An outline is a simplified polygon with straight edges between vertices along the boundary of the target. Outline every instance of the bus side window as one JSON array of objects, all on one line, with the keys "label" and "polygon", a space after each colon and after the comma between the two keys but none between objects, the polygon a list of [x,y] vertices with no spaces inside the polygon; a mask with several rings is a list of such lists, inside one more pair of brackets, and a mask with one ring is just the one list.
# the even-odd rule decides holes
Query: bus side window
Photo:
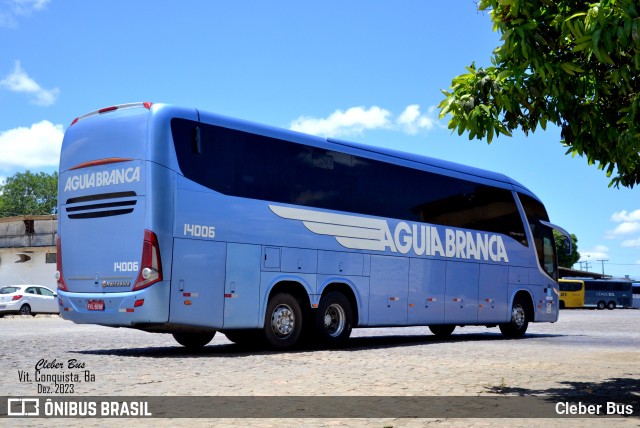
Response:
[{"label": "bus side window", "polygon": [[197,126],[193,129],[193,133],[192,150],[194,154],[201,154],[202,152],[201,133],[200,128],[201,127]]}]

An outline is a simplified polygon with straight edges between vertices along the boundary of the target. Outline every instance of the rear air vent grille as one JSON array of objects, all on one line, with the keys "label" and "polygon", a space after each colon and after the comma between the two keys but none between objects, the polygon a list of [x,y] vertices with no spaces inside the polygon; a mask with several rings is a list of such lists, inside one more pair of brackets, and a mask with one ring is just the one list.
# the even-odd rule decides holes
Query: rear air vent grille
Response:
[{"label": "rear air vent grille", "polygon": [[70,219],[82,219],[107,217],[127,214],[132,213],[137,202],[136,197],[136,193],[132,191],[122,192],[100,194],[71,198],[66,201],[66,211]]}]

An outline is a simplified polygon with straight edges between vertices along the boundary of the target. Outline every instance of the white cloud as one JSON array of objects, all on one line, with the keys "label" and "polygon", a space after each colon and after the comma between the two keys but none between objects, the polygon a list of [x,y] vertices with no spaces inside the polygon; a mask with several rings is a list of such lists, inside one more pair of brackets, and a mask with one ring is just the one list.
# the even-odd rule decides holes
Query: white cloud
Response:
[{"label": "white cloud", "polygon": [[416,134],[423,130],[431,130],[437,122],[435,115],[435,106],[430,107],[425,114],[421,114],[419,105],[415,104],[406,107],[406,108],[398,117],[396,121],[402,131],[412,135]]},{"label": "white cloud", "polygon": [[54,166],[58,165],[60,152],[63,136],[63,125],[55,125],[48,121],[44,120],[35,124],[28,128],[24,127],[15,128],[7,131],[0,132],[0,169],[9,170],[17,168],[34,168]]},{"label": "white cloud", "polygon": [[640,209],[630,212],[624,210],[615,213],[611,216],[611,220],[615,222],[640,222]]},{"label": "white cloud", "polygon": [[622,247],[640,247],[640,238],[636,239],[632,239],[623,241],[621,244]]},{"label": "white cloud", "polygon": [[[613,213],[611,217],[611,221],[619,223],[615,229],[607,231],[605,235],[606,239],[614,239],[623,237],[640,232],[640,209],[638,209],[630,212],[625,210]],[[638,246],[633,243],[638,241],[636,240],[626,240],[620,245],[627,247],[633,247]]]},{"label": "white cloud", "polygon": [[300,117],[291,123],[290,129],[315,135],[328,136],[333,137],[355,135],[361,134],[365,130],[384,128],[390,127],[389,117],[391,114],[389,111],[376,106],[373,106],[368,109],[361,107],[352,107],[345,111],[337,110],[326,118],[316,118],[305,116]]},{"label": "white cloud", "polygon": [[609,248],[605,246],[601,245],[596,245],[590,250],[585,250],[587,251],[580,250],[581,257],[579,261],[583,262],[587,261],[592,263],[598,260],[607,259],[609,258]]},{"label": "white cloud", "polygon": [[623,222],[617,226],[614,230],[607,232],[607,237],[612,238],[618,237],[622,235],[626,235],[634,233],[640,231],[640,222]]},{"label": "white cloud", "polygon": [[325,118],[317,118],[306,116],[299,117],[290,124],[290,129],[301,132],[327,137],[334,137],[360,135],[366,130],[387,129],[397,130],[412,135],[418,134],[419,132],[431,130],[438,123],[435,112],[436,106],[430,107],[426,113],[421,113],[419,104],[408,105],[393,121],[393,114],[388,110],[374,105],[368,109],[362,106],[349,108],[345,111],[337,110]]},{"label": "white cloud", "polygon": [[55,103],[56,99],[60,92],[58,88],[54,88],[49,90],[43,88],[23,70],[19,61],[16,61],[13,72],[0,81],[0,86],[10,91],[20,93],[30,94],[32,103],[42,106],[49,106]]},{"label": "white cloud", "polygon": [[29,16],[34,12],[40,11],[44,9],[51,0],[4,0],[0,5],[0,27],[11,28],[15,28],[17,25],[17,18],[20,17]]}]

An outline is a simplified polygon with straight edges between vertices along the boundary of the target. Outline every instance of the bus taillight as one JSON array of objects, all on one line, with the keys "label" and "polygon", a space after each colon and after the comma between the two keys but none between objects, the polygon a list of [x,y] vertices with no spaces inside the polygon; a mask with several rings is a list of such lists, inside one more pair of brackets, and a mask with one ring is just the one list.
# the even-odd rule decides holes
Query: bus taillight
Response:
[{"label": "bus taillight", "polygon": [[98,113],[101,114],[117,110],[118,108],[118,106],[110,106],[98,110]]},{"label": "bus taillight", "polygon": [[140,268],[139,274],[133,287],[132,291],[143,289],[157,282],[162,281],[163,277],[162,272],[162,266],[158,241],[155,233],[145,229],[142,256],[142,262]]},{"label": "bus taillight", "polygon": [[62,265],[61,239],[59,236],[58,236],[56,239],[56,260],[57,270],[55,275],[58,289],[65,291],[69,291],[68,290],[63,274]]}]

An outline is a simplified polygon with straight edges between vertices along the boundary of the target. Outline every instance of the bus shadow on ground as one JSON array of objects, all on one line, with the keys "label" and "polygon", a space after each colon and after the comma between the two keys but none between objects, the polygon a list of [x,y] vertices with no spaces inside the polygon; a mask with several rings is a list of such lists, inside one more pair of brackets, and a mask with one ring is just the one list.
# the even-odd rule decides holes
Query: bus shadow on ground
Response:
[{"label": "bus shadow on ground", "polygon": [[[504,385],[485,387],[488,393],[512,396],[539,396],[546,401],[558,403],[562,401],[575,402],[581,402],[586,405],[603,405],[603,402],[608,401],[626,403],[635,402],[634,411],[640,403],[640,396],[637,395],[640,390],[640,379],[634,378],[611,378],[597,382],[559,381],[560,386],[544,389],[535,389]],[[628,373],[629,376],[637,376],[637,373]]]},{"label": "bus shadow on ground", "polygon": [[189,349],[180,345],[160,347],[103,349],[70,350],[71,353],[77,353],[85,355],[108,355],[126,357],[166,358],[205,357],[243,357],[260,354],[296,353],[320,351],[331,349],[339,350],[344,352],[408,347],[442,343],[459,342],[487,342],[509,340],[525,341],[529,339],[536,339],[563,336],[552,334],[531,334],[519,339],[507,339],[498,333],[474,333],[470,334],[455,334],[448,338],[444,339],[431,335],[400,335],[351,337],[346,343],[338,348],[327,348],[312,343],[286,350],[273,350],[259,344],[253,345],[221,344],[211,344],[199,349]]}]

